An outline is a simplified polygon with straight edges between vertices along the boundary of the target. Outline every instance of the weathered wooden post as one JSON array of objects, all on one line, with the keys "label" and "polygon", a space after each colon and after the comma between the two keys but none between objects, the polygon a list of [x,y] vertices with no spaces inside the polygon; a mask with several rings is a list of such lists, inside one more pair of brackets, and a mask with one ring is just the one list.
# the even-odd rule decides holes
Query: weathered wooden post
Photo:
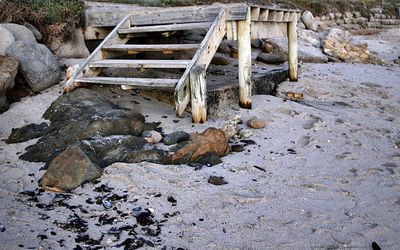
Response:
[{"label": "weathered wooden post", "polygon": [[288,49],[289,71],[289,80],[292,81],[297,81],[298,79],[298,74],[297,70],[298,62],[298,55],[297,34],[297,14],[295,13],[291,13],[290,20],[288,24]]},{"label": "weathered wooden post", "polygon": [[251,13],[250,11],[250,7],[248,7],[247,15],[245,20],[241,20],[237,22],[238,36],[238,58],[239,62],[238,67],[239,89],[239,103],[240,107],[245,108],[251,109],[251,51],[250,28],[250,17]]},{"label": "weathered wooden post", "polygon": [[206,122],[207,118],[207,106],[206,99],[207,95],[206,76],[206,65],[203,64],[194,66],[190,72],[190,83],[191,101],[192,121],[195,123],[202,123]]}]

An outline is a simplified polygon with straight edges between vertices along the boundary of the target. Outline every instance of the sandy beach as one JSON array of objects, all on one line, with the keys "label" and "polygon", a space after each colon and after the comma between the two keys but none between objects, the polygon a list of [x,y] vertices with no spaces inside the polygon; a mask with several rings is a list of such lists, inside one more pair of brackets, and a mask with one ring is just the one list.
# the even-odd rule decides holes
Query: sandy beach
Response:
[{"label": "sandy beach", "polygon": [[[161,249],[370,249],[373,241],[384,249],[398,249],[400,243],[400,65],[392,62],[400,56],[400,28],[394,28],[375,35],[354,37],[355,41],[368,43],[370,52],[385,60],[385,65],[338,63],[316,64],[301,64],[299,82],[281,82],[276,96],[262,95],[252,96],[253,109],[249,110],[234,107],[219,111],[204,124],[191,124],[191,114],[185,113],[183,118],[177,119],[172,107],[147,98],[135,97],[140,111],[149,122],[160,122],[164,132],[168,133],[180,130],[188,132],[201,131],[209,127],[222,128],[235,114],[240,113],[244,122],[255,116],[269,121],[265,129],[251,129],[253,144],[248,142],[244,151],[230,154],[222,158],[223,163],[198,170],[186,165],[162,165],[144,162],[135,164],[116,163],[106,168],[102,176],[93,183],[87,183],[65,195],[38,191],[38,181],[42,176],[44,163],[23,162],[18,157],[28,145],[34,144],[36,140],[15,144],[7,144],[3,141],[10,135],[12,129],[31,123],[40,123],[44,112],[61,93],[63,86],[57,85],[37,95],[24,98],[21,102],[13,103],[8,111],[0,115],[0,249],[96,249],[92,245],[107,249],[124,249],[123,241],[133,236],[128,233],[133,228],[135,237],[144,239],[144,248]],[[138,207],[152,211],[154,222],[150,225],[138,225],[131,210]],[[112,209],[106,209],[95,201],[116,194]],[[227,184],[216,186],[206,182],[211,175],[223,177]],[[298,102],[286,100],[286,92],[303,93],[304,99]],[[71,229],[62,224],[78,217],[85,226]],[[245,122],[238,127],[249,129]],[[34,191],[34,198],[29,194],[23,191]],[[91,244],[90,239],[99,242]],[[125,225],[129,230],[120,229]]]}]

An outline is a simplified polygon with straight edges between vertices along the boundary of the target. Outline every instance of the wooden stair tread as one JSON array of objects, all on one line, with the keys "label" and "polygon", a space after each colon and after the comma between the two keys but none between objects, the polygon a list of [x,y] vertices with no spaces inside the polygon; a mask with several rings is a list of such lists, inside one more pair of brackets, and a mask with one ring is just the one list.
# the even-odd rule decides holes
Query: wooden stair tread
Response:
[{"label": "wooden stair tread", "polygon": [[105,59],[91,62],[90,65],[91,68],[105,68],[109,67],[118,68],[186,68],[190,64],[191,60],[139,60],[133,59],[135,60],[129,59]]},{"label": "wooden stair tread", "polygon": [[175,24],[159,25],[145,26],[141,26],[126,28],[122,28],[118,29],[118,34],[122,35],[123,34],[141,33],[150,32],[160,32],[173,31],[186,30],[203,29],[207,29],[211,26],[211,22],[201,22],[199,23],[191,23]]},{"label": "wooden stair tread", "polygon": [[78,78],[77,77],[76,82],[87,83],[108,84],[113,85],[126,85],[145,88],[161,87],[162,88],[174,88],[177,83],[180,79],[174,79],[152,78],[137,78],[115,77],[84,77],[82,78]]},{"label": "wooden stair tread", "polygon": [[198,49],[199,45],[200,44],[115,44],[117,45],[113,45],[105,46],[101,49],[107,51],[161,51],[170,50],[174,51],[183,50],[193,50]]}]

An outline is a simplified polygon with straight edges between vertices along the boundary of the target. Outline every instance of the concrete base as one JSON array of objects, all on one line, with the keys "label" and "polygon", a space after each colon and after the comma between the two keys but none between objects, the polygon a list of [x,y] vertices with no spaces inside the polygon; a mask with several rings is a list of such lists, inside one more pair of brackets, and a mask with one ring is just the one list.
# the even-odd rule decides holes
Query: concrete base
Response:
[{"label": "concrete base", "polygon": [[[220,66],[211,66],[207,72],[207,104],[208,114],[213,114],[218,110],[230,106],[238,106],[239,100],[239,89],[236,69],[231,71],[225,69],[222,71]],[[252,95],[257,95],[264,94],[266,95],[275,93],[277,86],[288,78],[288,69],[287,65],[277,66],[254,65],[252,69]],[[139,90],[141,94],[158,99],[159,101],[167,103],[174,107],[174,99],[173,92],[169,90]]]}]

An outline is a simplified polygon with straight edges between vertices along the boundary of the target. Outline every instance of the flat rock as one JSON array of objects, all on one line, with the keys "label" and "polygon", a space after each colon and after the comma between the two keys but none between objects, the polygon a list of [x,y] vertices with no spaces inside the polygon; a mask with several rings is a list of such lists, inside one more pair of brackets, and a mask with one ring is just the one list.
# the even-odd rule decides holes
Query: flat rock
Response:
[{"label": "flat rock", "polygon": [[285,63],[288,59],[288,57],[286,53],[282,52],[274,52],[270,53],[261,53],[257,56],[256,60],[262,62],[269,64],[281,64]]},{"label": "flat rock", "polygon": [[21,41],[17,41],[10,46],[7,50],[8,55],[15,58],[19,60],[19,66],[27,82],[34,92],[39,92],[59,82],[61,75],[61,71],[58,65],[57,59],[45,45],[30,41],[25,40]]},{"label": "flat rock", "polygon": [[67,191],[75,188],[79,186],[84,182],[93,180],[101,176],[102,172],[102,169],[90,160],[90,158],[77,146],[71,146],[61,153],[50,162],[48,169],[40,181],[40,185],[43,187],[55,190],[63,190]]},{"label": "flat rock", "polygon": [[15,39],[15,41],[21,41],[25,40],[33,42],[36,42],[36,39],[34,35],[31,30],[26,27],[22,25],[11,23],[2,23],[4,24],[0,24],[0,26],[6,29],[12,33]]},{"label": "flat rock", "polygon": [[184,141],[188,140],[190,138],[190,134],[187,133],[182,131],[177,131],[179,132],[174,132],[165,136],[163,139],[163,143],[166,145],[171,145]]},{"label": "flat rock", "polygon": [[0,43],[0,56],[6,56],[7,54],[7,50],[15,41],[15,39],[12,33],[8,30],[0,25],[0,38],[1,36]]}]

